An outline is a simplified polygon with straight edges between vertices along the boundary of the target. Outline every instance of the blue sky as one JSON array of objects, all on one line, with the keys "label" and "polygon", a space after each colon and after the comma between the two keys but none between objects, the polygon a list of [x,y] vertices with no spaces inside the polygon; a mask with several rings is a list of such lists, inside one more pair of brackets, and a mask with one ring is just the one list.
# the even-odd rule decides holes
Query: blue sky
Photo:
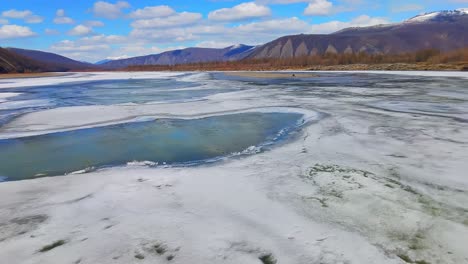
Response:
[{"label": "blue sky", "polygon": [[304,33],[323,34],[329,33],[351,26],[366,26],[387,23],[395,23],[425,12],[456,9],[468,7],[468,0],[393,0],[263,0],[249,1],[227,0],[134,0],[122,1],[64,0],[60,1],[42,0],[2,0],[0,7],[0,46],[43,50],[58,53],[78,60],[94,62],[105,58],[118,58],[158,53],[168,50],[193,46],[204,47],[223,47],[240,43],[256,45],[264,43],[284,35]]}]

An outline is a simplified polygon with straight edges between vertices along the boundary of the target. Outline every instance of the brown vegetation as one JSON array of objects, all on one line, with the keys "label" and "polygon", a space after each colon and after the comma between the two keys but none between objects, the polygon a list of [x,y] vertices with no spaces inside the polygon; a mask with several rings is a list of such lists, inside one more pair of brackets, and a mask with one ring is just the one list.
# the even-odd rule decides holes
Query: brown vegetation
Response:
[{"label": "brown vegetation", "polygon": [[37,62],[29,59],[23,56],[11,52],[6,49],[0,48],[0,73],[22,73],[39,72],[41,69],[41,65]]},{"label": "brown vegetation", "polygon": [[366,53],[350,54],[334,54],[330,53],[323,55],[306,56],[293,58],[257,59],[246,59],[238,61],[216,62],[186,64],[170,65],[152,65],[130,66],[125,70],[136,71],[240,71],[285,70],[289,69],[314,70],[468,70],[468,47],[463,49],[444,53],[432,49],[419,51],[414,53],[390,54],[370,54]]},{"label": "brown vegetation", "polygon": [[16,73],[21,74],[25,74],[49,72],[65,72],[75,70],[79,70],[83,71],[88,70],[94,70],[98,69],[96,66],[89,64],[78,62],[56,54],[32,50],[27,50],[11,48],[0,48],[0,74],[12,74]]}]

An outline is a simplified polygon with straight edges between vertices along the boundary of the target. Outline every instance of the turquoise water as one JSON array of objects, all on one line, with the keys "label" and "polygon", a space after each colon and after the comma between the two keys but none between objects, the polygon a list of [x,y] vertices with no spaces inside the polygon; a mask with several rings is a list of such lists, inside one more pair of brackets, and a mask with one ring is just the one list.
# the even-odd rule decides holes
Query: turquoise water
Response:
[{"label": "turquoise water", "polygon": [[265,146],[285,137],[296,128],[303,115],[294,113],[244,113],[189,120],[169,119],[132,123],[64,132],[23,138],[0,140],[0,177],[7,180],[19,180],[45,176],[61,175],[89,168],[97,168],[107,166],[123,165],[133,161],[149,161],[161,164],[194,164],[242,152],[252,146]]}]

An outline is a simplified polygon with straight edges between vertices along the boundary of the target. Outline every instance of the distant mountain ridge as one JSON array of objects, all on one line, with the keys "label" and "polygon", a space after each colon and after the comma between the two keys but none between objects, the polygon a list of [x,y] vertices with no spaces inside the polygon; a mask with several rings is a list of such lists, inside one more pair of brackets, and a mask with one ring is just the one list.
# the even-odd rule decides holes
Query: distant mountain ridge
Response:
[{"label": "distant mountain ridge", "polygon": [[295,58],[307,56],[331,54],[356,54],[361,53],[390,55],[394,54],[411,53],[423,50],[434,49],[443,52],[460,49],[468,47],[468,8],[442,11],[428,13],[416,16],[399,23],[388,24],[365,27],[351,27],[329,34],[305,34],[285,36],[259,46],[252,46],[240,44],[223,48],[201,48],[197,47],[168,51],[162,53],[122,59],[103,60],[93,64],[76,61],[54,53],[14,48],[0,49],[0,72],[13,72],[62,71],[108,69],[122,69],[130,66],[191,64],[196,63],[235,61],[247,59],[260,59]]},{"label": "distant mountain ridge", "polygon": [[285,36],[260,46],[253,51],[247,58],[255,59],[268,58],[289,58],[314,55],[335,54],[350,54],[363,52],[373,54],[393,54],[417,51],[427,49],[436,49],[442,51],[448,51],[468,47],[468,11],[464,9],[450,11],[435,12],[417,16],[400,23],[363,27],[347,28],[331,34],[322,34]]},{"label": "distant mountain ridge", "polygon": [[16,73],[33,72],[37,72],[41,71],[44,67],[44,65],[42,65],[38,62],[17,54],[9,50],[4,48],[0,48],[0,73]]},{"label": "distant mountain ridge", "polygon": [[22,56],[47,65],[48,70],[59,71],[81,70],[92,69],[97,68],[92,64],[81,62],[53,53],[35,50],[31,50],[15,48],[7,48],[7,50]]},{"label": "distant mountain ridge", "polygon": [[191,48],[169,51],[158,54],[115,60],[110,61],[102,64],[103,67],[112,68],[120,68],[138,65],[169,65],[220,61],[229,61],[240,60],[248,56],[255,47],[241,44],[223,48]]}]

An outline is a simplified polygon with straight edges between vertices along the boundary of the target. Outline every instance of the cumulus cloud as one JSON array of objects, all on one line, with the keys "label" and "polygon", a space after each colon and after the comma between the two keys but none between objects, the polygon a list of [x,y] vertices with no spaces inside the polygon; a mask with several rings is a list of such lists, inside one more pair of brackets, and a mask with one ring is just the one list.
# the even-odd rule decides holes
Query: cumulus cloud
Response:
[{"label": "cumulus cloud", "polygon": [[196,46],[196,47],[207,48],[225,48],[234,45],[234,43],[230,42],[219,41],[211,40],[209,41],[205,41],[199,42]]},{"label": "cumulus cloud", "polygon": [[159,53],[170,50],[185,48],[184,46],[177,46],[159,47],[142,42],[134,39],[130,40],[126,36],[110,35],[95,35],[97,36],[85,37],[73,41],[71,40],[63,40],[51,46],[49,50],[77,60],[86,61],[99,61],[103,59],[120,59],[137,56]]},{"label": "cumulus cloud", "polygon": [[199,38],[199,36],[193,33],[187,28],[174,28],[170,30],[166,30],[162,29],[160,30],[154,29],[150,30],[140,29],[131,30],[130,37],[134,39],[138,39],[146,42],[155,41],[162,43],[167,43],[182,42],[186,41],[195,40]]},{"label": "cumulus cloud", "polygon": [[383,24],[388,24],[390,23],[387,19],[378,17],[371,17],[367,15],[361,15],[347,22],[337,21],[332,21],[320,24],[316,24],[311,26],[310,31],[306,33],[323,34],[332,33],[341,30],[345,28],[354,27],[362,27],[378,25]]},{"label": "cumulus cloud", "polygon": [[126,43],[128,42],[128,38],[124,36],[118,35],[106,35],[103,34],[99,35],[84,37],[79,40],[79,44],[86,45],[107,44],[113,45],[114,44],[121,44]]},{"label": "cumulus cloud", "polygon": [[28,10],[23,10],[23,11],[12,9],[13,10],[9,10],[2,12],[2,16],[6,18],[17,19],[21,19],[25,21],[27,23],[34,24],[43,22],[44,19],[41,16],[35,15],[32,11]]},{"label": "cumulus cloud", "polygon": [[68,18],[65,14],[65,10],[63,9],[58,9],[56,12],[56,16],[53,21],[56,24],[73,24],[74,22],[74,20],[69,17]]},{"label": "cumulus cloud", "polygon": [[257,0],[256,2],[263,4],[288,4],[297,3],[310,2],[310,0]]},{"label": "cumulus cloud", "polygon": [[210,35],[220,37],[225,34],[230,30],[222,25],[195,25],[190,27],[178,27],[167,30],[163,28],[155,28],[149,29],[145,28],[135,29],[130,33],[130,38],[150,42],[157,41],[163,43],[169,43],[187,41],[192,40],[196,40],[201,38],[205,38]]},{"label": "cumulus cloud", "polygon": [[221,21],[239,21],[247,19],[265,17],[271,15],[271,10],[267,7],[263,5],[256,4],[255,2],[246,2],[248,3],[243,3],[235,6],[231,8],[224,8],[213,11],[209,13],[208,17],[210,20]]},{"label": "cumulus cloud", "polygon": [[237,31],[247,33],[257,33],[278,34],[282,34],[297,33],[302,32],[307,29],[310,25],[306,22],[296,17],[291,17],[293,18],[277,19],[269,20],[257,22],[253,22],[245,24],[240,25],[234,28]]},{"label": "cumulus cloud", "polygon": [[132,28],[167,28],[181,26],[189,25],[201,20],[202,16],[200,13],[181,12],[183,13],[177,13],[173,15],[167,17],[161,18],[163,17],[158,17],[150,19],[143,19],[137,20],[131,23]]},{"label": "cumulus cloud", "polygon": [[101,44],[83,45],[70,40],[64,40],[52,46],[52,49],[58,51],[74,52],[93,51],[101,49],[101,50],[105,50],[110,48],[109,46],[105,44]]},{"label": "cumulus cloud", "polygon": [[170,7],[166,5],[162,5],[160,6],[153,6],[145,7],[142,9],[138,9],[133,12],[129,15],[130,18],[141,19],[153,18],[160,17],[166,17],[172,15],[176,13],[175,10]]},{"label": "cumulus cloud", "polygon": [[37,35],[28,27],[15,25],[4,25],[0,27],[0,39],[12,39],[29,37]]},{"label": "cumulus cloud", "polygon": [[58,31],[58,30],[46,28],[44,31],[45,34],[48,35],[57,35],[61,33]]},{"label": "cumulus cloud", "polygon": [[304,15],[318,15],[322,16],[331,14],[332,13],[333,3],[329,1],[325,0],[312,0],[308,5],[304,11]]},{"label": "cumulus cloud", "polygon": [[234,26],[230,26],[222,24],[208,24],[202,20],[190,27],[184,26],[174,26],[169,29],[162,27],[144,27],[134,28],[130,34],[129,39],[141,41],[147,43],[153,43],[155,42],[173,44],[173,43],[191,41],[201,41],[196,46],[215,47],[222,47],[226,44],[236,44],[240,43],[249,44],[262,44],[282,36],[287,35],[306,33],[306,34],[317,33],[331,33],[347,27],[352,27],[365,26],[389,23],[385,18],[376,18],[363,15],[346,22],[339,21],[335,21],[319,24],[311,24],[297,17],[278,19],[271,19],[244,23]]},{"label": "cumulus cloud", "polygon": [[424,6],[416,4],[405,4],[407,5],[402,5],[396,6],[391,9],[391,11],[396,13],[403,12],[409,12],[420,11],[424,10]]},{"label": "cumulus cloud", "polygon": [[83,24],[89,27],[103,27],[104,25],[104,23],[100,21],[94,20],[90,21],[83,22],[85,23]]},{"label": "cumulus cloud", "polygon": [[69,31],[68,32],[69,35],[76,36],[82,36],[91,34],[93,32],[91,27],[89,27],[81,24],[79,25],[78,25]]},{"label": "cumulus cloud", "polygon": [[168,51],[177,50],[183,49],[187,47],[183,46],[175,46],[161,47],[150,45],[149,46],[143,45],[126,45],[119,48],[119,51],[123,53],[134,54],[133,56],[138,56],[152,54],[156,54]]},{"label": "cumulus cloud", "polygon": [[202,21],[197,25],[189,27],[184,26],[174,27],[169,30],[162,28],[135,28],[131,33],[129,37],[131,39],[140,40],[149,43],[171,43],[189,41],[199,41],[205,46],[215,46],[220,47],[226,44],[236,44],[240,43],[253,44],[260,44],[271,40],[277,37],[287,34],[297,34],[310,30],[310,25],[306,22],[295,17],[284,19],[273,19],[262,21],[251,22],[231,27],[221,24],[205,24],[206,21]]},{"label": "cumulus cloud", "polygon": [[122,16],[123,15],[122,10],[128,8],[130,8],[130,4],[128,2],[124,1],[119,1],[114,4],[107,2],[103,1],[99,1],[94,3],[93,8],[91,9],[95,16],[110,19],[116,19]]},{"label": "cumulus cloud", "polygon": [[4,19],[0,18],[0,25],[8,24],[10,22],[6,19]]},{"label": "cumulus cloud", "polygon": [[80,44],[73,41],[68,40],[64,40],[51,46],[50,51],[61,54],[68,57],[81,61],[93,61],[96,57],[99,53],[100,55],[105,54],[111,52],[111,47],[105,44],[85,45]]}]

